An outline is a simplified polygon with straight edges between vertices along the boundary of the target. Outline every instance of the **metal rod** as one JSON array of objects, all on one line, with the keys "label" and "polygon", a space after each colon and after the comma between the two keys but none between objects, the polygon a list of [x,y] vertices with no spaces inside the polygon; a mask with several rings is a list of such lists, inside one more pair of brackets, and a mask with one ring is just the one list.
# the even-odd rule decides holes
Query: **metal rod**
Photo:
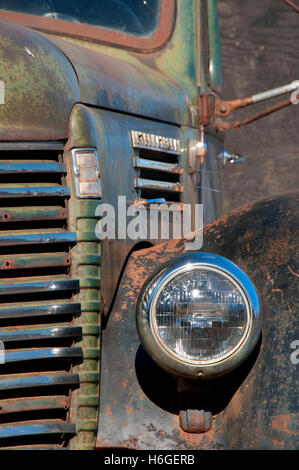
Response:
[{"label": "metal rod", "polygon": [[286,4],[293,8],[298,14],[299,12],[299,6],[298,6],[295,4],[290,0],[283,0]]},{"label": "metal rod", "polygon": [[252,96],[252,103],[256,103],[260,102],[265,101],[272,98],[277,97],[284,94],[290,93],[298,89],[299,89],[299,81],[293,81],[292,83],[263,92],[253,95]]},{"label": "metal rod", "polygon": [[228,127],[232,128],[239,128],[239,127],[244,125],[249,124],[270,114],[290,105],[292,103],[291,99],[288,99],[284,101],[264,110],[258,113],[257,113],[250,117],[242,121],[237,121],[233,123]]},{"label": "metal rod", "polygon": [[230,101],[223,101],[219,100],[217,107],[217,115],[223,117],[224,117],[237,110],[248,106],[257,103],[268,100],[272,98],[280,96],[284,94],[290,93],[299,89],[299,80],[292,81],[292,83],[279,87],[241,99],[238,99]]}]

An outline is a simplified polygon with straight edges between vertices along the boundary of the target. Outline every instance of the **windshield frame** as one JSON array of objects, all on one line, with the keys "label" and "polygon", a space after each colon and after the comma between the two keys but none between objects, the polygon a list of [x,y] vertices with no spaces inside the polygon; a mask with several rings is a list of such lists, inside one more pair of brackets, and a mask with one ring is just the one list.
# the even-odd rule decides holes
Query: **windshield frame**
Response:
[{"label": "windshield frame", "polygon": [[96,42],[104,43],[128,49],[139,50],[145,52],[151,52],[162,47],[169,39],[173,31],[176,13],[176,0],[161,0],[160,22],[152,35],[143,37],[117,31],[99,26],[74,23],[67,21],[43,17],[10,11],[0,11],[0,19],[1,19],[45,32],[49,32]]}]

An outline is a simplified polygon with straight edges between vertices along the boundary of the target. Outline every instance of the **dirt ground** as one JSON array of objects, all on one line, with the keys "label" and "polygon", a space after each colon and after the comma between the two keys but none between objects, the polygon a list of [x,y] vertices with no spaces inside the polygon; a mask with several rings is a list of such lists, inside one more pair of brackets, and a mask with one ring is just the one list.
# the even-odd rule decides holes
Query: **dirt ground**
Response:
[{"label": "dirt ground", "polygon": [[[223,87],[222,98],[227,99],[239,98],[285,84],[299,79],[299,16],[281,0],[218,0],[223,76]],[[227,151],[245,156],[245,163],[229,165],[222,171],[222,184],[224,200],[224,213],[245,203],[265,197],[298,189],[299,163],[299,104],[291,106],[238,130],[231,130],[227,132],[225,146]],[[238,112],[226,120],[240,120],[271,104],[286,99],[286,96]]]}]

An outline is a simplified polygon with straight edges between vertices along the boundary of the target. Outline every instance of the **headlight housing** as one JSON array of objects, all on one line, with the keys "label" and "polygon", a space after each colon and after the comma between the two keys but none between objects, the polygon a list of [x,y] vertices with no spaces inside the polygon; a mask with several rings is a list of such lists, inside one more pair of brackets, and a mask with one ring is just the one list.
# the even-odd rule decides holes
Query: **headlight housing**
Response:
[{"label": "headlight housing", "polygon": [[236,367],[247,358],[254,348],[261,332],[261,316],[259,300],[255,288],[245,273],[233,263],[223,257],[206,253],[192,253],[181,257],[163,269],[146,283],[139,298],[137,309],[137,328],[142,343],[146,351],[161,367],[174,374],[188,378],[206,378],[218,376],[228,372]]}]

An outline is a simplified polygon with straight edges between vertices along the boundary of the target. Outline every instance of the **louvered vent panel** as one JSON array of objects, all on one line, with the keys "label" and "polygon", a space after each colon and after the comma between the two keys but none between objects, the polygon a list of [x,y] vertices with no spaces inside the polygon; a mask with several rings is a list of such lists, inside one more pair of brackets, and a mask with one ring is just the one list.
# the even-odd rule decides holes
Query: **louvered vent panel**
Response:
[{"label": "louvered vent panel", "polygon": [[183,171],[180,165],[180,157],[178,154],[166,153],[152,149],[146,149],[138,148],[138,155],[134,156],[133,163],[135,171],[134,186],[140,199],[164,198],[166,202],[177,202],[181,201],[182,193],[184,189],[182,181]]}]

